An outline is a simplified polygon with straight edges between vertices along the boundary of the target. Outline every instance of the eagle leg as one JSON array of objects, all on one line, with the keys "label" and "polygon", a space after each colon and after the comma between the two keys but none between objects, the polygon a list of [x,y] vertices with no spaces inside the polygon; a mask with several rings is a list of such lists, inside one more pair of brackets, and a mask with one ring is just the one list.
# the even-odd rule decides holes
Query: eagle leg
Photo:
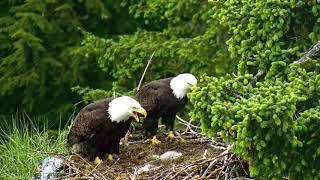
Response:
[{"label": "eagle leg", "polygon": [[172,141],[177,140],[177,138],[174,133],[173,128],[174,130],[175,116],[176,115],[170,115],[165,117],[164,116],[163,120],[166,126],[166,129],[170,131],[169,132],[166,138],[166,140]]},{"label": "eagle leg", "polygon": [[71,152],[76,154],[82,152],[84,148],[84,147],[83,143],[77,143],[73,145],[72,144]]},{"label": "eagle leg", "polygon": [[125,136],[122,140],[122,142],[125,146],[129,146],[128,140],[130,135],[130,131],[128,130]]},{"label": "eagle leg", "polygon": [[151,141],[152,145],[158,145],[162,142],[159,140],[158,140],[156,136],[153,136],[152,140]]},{"label": "eagle leg", "polygon": [[109,161],[113,161],[113,158],[112,154],[108,154],[107,160],[108,159]]},{"label": "eagle leg", "polygon": [[97,156],[94,161],[95,166],[96,165],[98,165],[104,162]]},{"label": "eagle leg", "polygon": [[118,154],[107,154],[105,155],[106,159],[106,160],[111,161],[116,161],[120,160],[120,158]]},{"label": "eagle leg", "polygon": [[167,135],[166,140],[173,141],[171,140],[176,140],[177,139],[176,136],[175,136],[173,131],[169,131],[168,136]]}]

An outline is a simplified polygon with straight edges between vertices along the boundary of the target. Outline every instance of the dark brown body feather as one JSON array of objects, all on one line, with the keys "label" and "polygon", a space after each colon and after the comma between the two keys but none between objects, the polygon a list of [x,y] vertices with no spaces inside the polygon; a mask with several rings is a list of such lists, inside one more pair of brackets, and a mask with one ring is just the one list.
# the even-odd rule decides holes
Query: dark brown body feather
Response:
[{"label": "dark brown body feather", "polygon": [[130,126],[131,120],[121,122],[117,123],[111,121],[108,112],[109,103],[111,102],[112,98],[99,101],[90,104],[83,108],[77,115],[68,135],[68,144],[72,145],[80,143],[83,143],[84,147],[83,152],[91,161],[98,155],[100,159],[104,159],[106,153],[111,154],[119,154],[119,147],[120,139],[125,136],[126,133]]},{"label": "dark brown body feather", "polygon": [[173,130],[174,126],[175,117],[178,112],[181,111],[187,102],[187,98],[185,97],[181,99],[176,98],[173,93],[170,87],[170,82],[173,78],[165,78],[167,79],[162,79],[150,82],[141,88],[137,93],[136,98],[140,103],[142,107],[146,110],[148,115],[146,119],[144,120],[143,125],[147,136],[153,136],[157,133],[158,127],[158,121],[161,116],[163,122],[166,126],[168,130]]}]

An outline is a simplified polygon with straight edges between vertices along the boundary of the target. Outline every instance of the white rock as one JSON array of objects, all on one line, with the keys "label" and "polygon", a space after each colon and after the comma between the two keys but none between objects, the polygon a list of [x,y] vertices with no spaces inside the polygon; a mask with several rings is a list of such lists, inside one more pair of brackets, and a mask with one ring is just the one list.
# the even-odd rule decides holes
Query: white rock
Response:
[{"label": "white rock", "polygon": [[155,170],[161,167],[162,166],[157,166],[149,164],[146,164],[146,165],[138,169],[137,172],[138,174],[142,174],[142,173]]},{"label": "white rock", "polygon": [[161,155],[160,156],[159,158],[163,161],[169,160],[173,160],[176,159],[182,155],[182,153],[175,151],[168,151],[166,152]]}]

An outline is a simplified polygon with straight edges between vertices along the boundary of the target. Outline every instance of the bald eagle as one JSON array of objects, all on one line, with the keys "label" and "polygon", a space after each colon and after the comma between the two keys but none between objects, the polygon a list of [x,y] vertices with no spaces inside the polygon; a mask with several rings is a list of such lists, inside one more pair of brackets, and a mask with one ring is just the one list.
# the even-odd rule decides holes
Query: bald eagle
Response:
[{"label": "bald eagle", "polygon": [[120,139],[124,137],[130,126],[132,119],[139,121],[139,117],[146,117],[146,112],[137,101],[130,97],[126,96],[115,98],[110,98],[91,103],[83,108],[77,115],[68,135],[68,144],[72,146],[71,151],[74,153],[83,153],[91,161],[95,159],[95,163],[102,161],[99,159],[104,159],[105,155],[108,154],[108,159],[112,160],[112,154],[119,155],[119,147]]},{"label": "bald eagle", "polygon": [[174,123],[175,117],[177,113],[183,109],[187,102],[186,94],[190,91],[192,87],[196,86],[197,80],[193,75],[188,73],[184,73],[177,76],[153,81],[147,84],[140,89],[137,93],[136,98],[147,112],[148,116],[143,123],[143,127],[145,131],[145,134],[148,138],[152,136],[152,144],[157,144],[161,142],[156,138],[156,134],[158,129],[158,121],[161,116],[162,122],[166,127],[169,132],[167,137],[171,139],[175,138],[173,133]]}]

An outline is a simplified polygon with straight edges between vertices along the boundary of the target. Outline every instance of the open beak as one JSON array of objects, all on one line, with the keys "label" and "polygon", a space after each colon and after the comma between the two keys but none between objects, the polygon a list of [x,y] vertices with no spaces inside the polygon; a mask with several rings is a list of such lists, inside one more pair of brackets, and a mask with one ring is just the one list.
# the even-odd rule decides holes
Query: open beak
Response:
[{"label": "open beak", "polygon": [[138,123],[139,121],[139,117],[141,117],[146,118],[147,114],[146,110],[143,108],[137,108],[133,110],[133,116]]}]

